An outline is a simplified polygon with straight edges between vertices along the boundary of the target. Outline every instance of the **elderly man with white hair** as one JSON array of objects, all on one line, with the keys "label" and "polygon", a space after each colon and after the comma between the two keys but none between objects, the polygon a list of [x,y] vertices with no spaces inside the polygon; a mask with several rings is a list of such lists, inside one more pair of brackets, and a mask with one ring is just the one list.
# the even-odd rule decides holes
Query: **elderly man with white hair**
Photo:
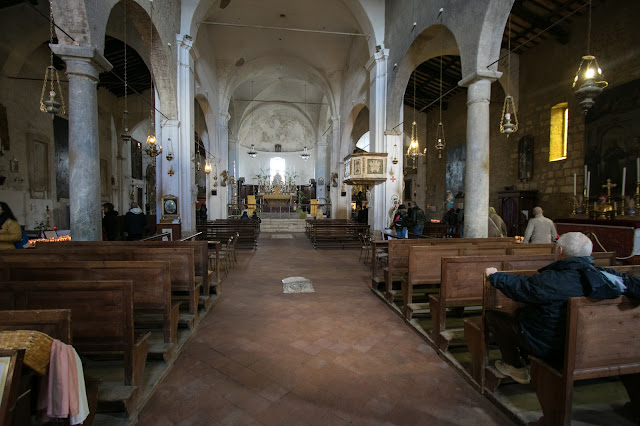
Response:
[{"label": "elderly man with white hair", "polygon": [[556,240],[557,233],[553,221],[545,217],[544,217],[542,208],[538,206],[539,207],[534,207],[533,211],[534,217],[530,219],[525,230],[524,243],[550,243]]},{"label": "elderly man with white hair", "polygon": [[546,361],[555,366],[562,365],[565,337],[567,302],[570,297],[580,297],[584,296],[599,299],[610,299],[626,294],[632,297],[640,298],[640,279],[610,269],[595,267],[592,256],[592,241],[585,235],[577,231],[562,235],[557,242],[555,262],[539,270],[537,275],[525,276],[499,272],[494,268],[488,268],[486,272],[491,285],[500,290],[512,300],[526,305],[517,312],[515,317],[504,312],[490,311],[486,313],[486,325],[498,345],[502,355],[502,360],[496,360],[495,367],[500,373],[511,377],[519,383],[529,383],[530,377],[526,362],[530,354]]}]

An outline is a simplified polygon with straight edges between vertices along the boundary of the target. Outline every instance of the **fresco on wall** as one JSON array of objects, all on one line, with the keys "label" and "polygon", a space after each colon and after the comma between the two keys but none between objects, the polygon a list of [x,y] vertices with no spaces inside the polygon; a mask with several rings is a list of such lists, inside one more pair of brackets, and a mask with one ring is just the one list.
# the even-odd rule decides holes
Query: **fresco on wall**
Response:
[{"label": "fresco on wall", "polygon": [[464,193],[465,163],[466,165],[466,143],[454,144],[447,145],[447,151],[446,156],[447,160],[446,169],[446,190],[450,190],[455,197],[460,192]]},{"label": "fresco on wall", "polygon": [[64,198],[69,199],[69,152],[68,129],[68,120],[55,116],[53,121],[54,133],[55,155],[56,186],[57,198],[59,200]]},{"label": "fresco on wall", "polygon": [[591,173],[591,185],[590,192],[591,198],[595,198],[598,194],[607,193],[606,189],[602,188],[608,179],[617,186],[611,190],[613,199],[619,199],[621,193],[623,168],[627,167],[626,180],[626,196],[630,195],[636,185],[637,173],[636,160],[640,155],[640,79],[617,87],[607,89],[597,97],[595,105],[590,109],[585,121],[585,163]]}]

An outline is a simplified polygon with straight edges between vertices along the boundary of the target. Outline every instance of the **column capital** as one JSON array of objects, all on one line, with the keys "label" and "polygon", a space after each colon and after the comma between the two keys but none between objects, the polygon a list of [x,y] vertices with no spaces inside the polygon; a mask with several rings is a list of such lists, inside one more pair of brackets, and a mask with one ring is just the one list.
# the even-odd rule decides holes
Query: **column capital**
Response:
[{"label": "column capital", "polygon": [[482,69],[476,71],[475,72],[459,81],[458,85],[462,87],[467,87],[479,81],[484,80],[489,80],[490,83],[498,79],[502,76],[502,72]]},{"label": "column capital", "polygon": [[161,127],[164,128],[179,128],[180,126],[180,121],[178,120],[162,120],[161,123]]},{"label": "column capital", "polygon": [[365,65],[365,69],[369,72],[374,68],[374,65],[376,65],[384,61],[388,58],[389,54],[389,49],[382,48],[379,50],[371,57],[369,59]]},{"label": "column capital", "polygon": [[64,60],[67,66],[66,75],[73,75],[86,76],[98,82],[99,73],[109,71],[114,67],[95,47],[87,46],[79,46],[55,44],[50,46],[53,52]]},{"label": "column capital", "polygon": [[176,40],[178,44],[178,47],[188,50],[192,48],[193,44],[193,40],[191,36],[189,35],[180,34],[176,34]]},{"label": "column capital", "polygon": [[384,133],[385,136],[400,136],[404,133],[402,131],[396,130],[386,130]]}]

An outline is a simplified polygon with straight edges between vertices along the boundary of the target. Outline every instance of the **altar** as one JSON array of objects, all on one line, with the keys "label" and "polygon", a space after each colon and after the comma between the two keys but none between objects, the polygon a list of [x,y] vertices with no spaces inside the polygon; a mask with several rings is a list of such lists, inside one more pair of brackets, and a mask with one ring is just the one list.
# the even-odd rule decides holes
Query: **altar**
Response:
[{"label": "altar", "polygon": [[[568,232],[581,232],[587,235],[593,234],[593,238],[594,244],[593,251],[615,251],[617,259],[626,264],[640,264],[640,217],[631,217],[625,216],[610,220],[601,220],[581,218],[571,218],[555,219],[555,224],[557,232],[561,235]],[[602,246],[598,245],[598,241]]]}]

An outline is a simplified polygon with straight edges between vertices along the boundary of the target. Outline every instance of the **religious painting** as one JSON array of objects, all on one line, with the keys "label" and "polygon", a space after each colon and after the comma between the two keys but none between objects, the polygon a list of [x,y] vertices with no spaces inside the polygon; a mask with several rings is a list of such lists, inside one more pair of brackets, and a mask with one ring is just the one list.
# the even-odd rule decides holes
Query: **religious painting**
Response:
[{"label": "religious painting", "polygon": [[533,176],[533,158],[534,138],[530,135],[525,135],[520,140],[518,144],[518,179],[524,182],[529,181]]},{"label": "religious painting", "polygon": [[591,174],[591,186],[589,190],[591,196],[596,197],[600,194],[607,194],[607,189],[603,188],[609,178],[616,186],[611,189],[612,199],[619,199],[622,194],[622,187],[623,169],[626,168],[625,196],[631,195],[635,190],[638,173],[636,160],[640,155],[640,79],[614,88],[608,89],[598,96],[595,104],[589,111],[585,119],[585,164]]},{"label": "religious painting", "polygon": [[141,180],[143,178],[142,167],[142,150],[138,147],[140,143],[132,138],[130,143],[131,165],[131,175],[132,179],[137,179]]},{"label": "religious painting", "polygon": [[10,171],[13,173],[19,173],[20,169],[19,168],[19,162],[18,160],[14,158],[15,159],[10,160]]},{"label": "religious painting", "polygon": [[53,121],[54,137],[56,186],[57,200],[69,198],[69,144],[68,121],[55,115]]},{"label": "religious painting", "polygon": [[0,105],[0,150],[10,150],[10,144],[8,123],[6,111],[6,107],[1,104]]},{"label": "religious painting", "polygon": [[49,159],[47,138],[42,135],[32,134],[28,136],[29,142],[29,147],[28,151],[29,159],[29,186],[31,198],[43,199],[47,198],[47,191],[49,191]]},{"label": "religious painting", "polygon": [[446,157],[447,161],[446,166],[446,176],[445,181],[446,185],[446,189],[450,190],[455,195],[460,192],[464,193],[466,162],[466,143],[461,143],[456,145],[450,144],[447,145],[447,150]]}]

